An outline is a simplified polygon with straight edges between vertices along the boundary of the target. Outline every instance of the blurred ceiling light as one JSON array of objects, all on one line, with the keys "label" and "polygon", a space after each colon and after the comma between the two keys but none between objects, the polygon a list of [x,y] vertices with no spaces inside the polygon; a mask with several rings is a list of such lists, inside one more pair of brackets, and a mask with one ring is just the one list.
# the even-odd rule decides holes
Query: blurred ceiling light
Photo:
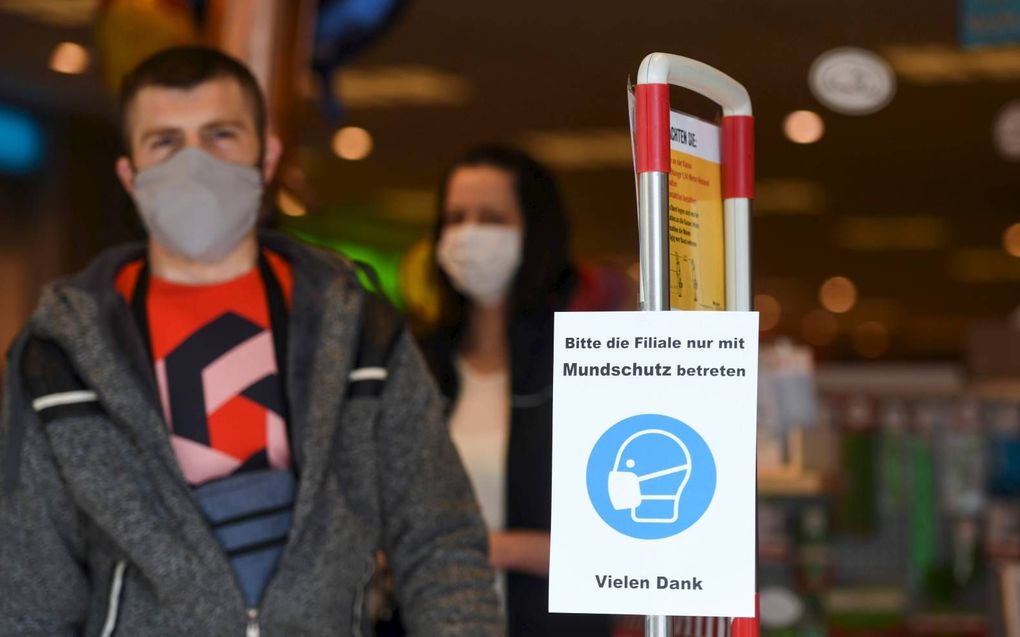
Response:
[{"label": "blurred ceiling light", "polygon": [[817,142],[823,136],[825,128],[823,120],[817,113],[807,110],[798,110],[788,114],[784,121],[783,128],[787,138],[797,144],[809,144]]},{"label": "blurred ceiling light", "polygon": [[1008,227],[1003,234],[1003,244],[1005,249],[1008,254],[1014,257],[1020,257],[1020,223],[1015,223]]},{"label": "blurred ceiling light", "polygon": [[564,170],[578,170],[629,167],[633,161],[630,132],[626,129],[591,129],[587,130],[575,130],[536,132],[526,136],[525,147],[540,160],[556,168]]},{"label": "blurred ceiling light", "polygon": [[1020,161],[1020,100],[1014,100],[1002,107],[996,115],[993,125],[993,141],[997,150],[1003,158],[1012,161]]},{"label": "blurred ceiling light", "polygon": [[339,129],[334,135],[332,141],[332,149],[337,156],[343,159],[355,161],[364,159],[370,154],[373,148],[373,139],[369,132],[361,127],[347,126]]},{"label": "blurred ceiling light", "polygon": [[768,331],[776,327],[779,323],[782,314],[781,305],[775,297],[767,294],[759,294],[754,296],[754,309],[759,312],[759,327],[760,331]]},{"label": "blurred ceiling light", "polygon": [[944,221],[933,217],[917,216],[905,216],[903,217],[848,217],[841,220],[836,230],[836,241],[843,248],[862,251],[914,250],[931,250],[945,247],[948,241],[948,233]]},{"label": "blurred ceiling light", "polygon": [[822,309],[815,309],[808,312],[801,321],[802,338],[809,344],[818,347],[822,347],[831,343],[836,337],[838,333],[838,321],[832,313]]},{"label": "blurred ceiling light", "polygon": [[888,330],[882,323],[875,321],[867,321],[857,326],[852,334],[855,347],[859,354],[866,358],[878,358],[888,351],[890,338]]},{"label": "blurred ceiling light", "polygon": [[291,193],[282,188],[278,190],[276,201],[277,206],[282,213],[291,217],[301,217],[306,215],[307,211],[305,205],[300,201]]},{"label": "blurred ceiling light", "polygon": [[460,76],[423,65],[383,66],[342,69],[333,75],[331,82],[334,93],[342,103],[352,108],[394,107],[409,106],[459,106],[465,104],[471,96],[471,87],[467,80]]},{"label": "blurred ceiling light", "polygon": [[0,173],[26,174],[37,170],[43,162],[45,153],[45,137],[42,127],[29,113],[0,104]]},{"label": "blurred ceiling light", "polygon": [[777,179],[762,179],[755,184],[755,195],[754,210],[755,214],[818,214],[826,210],[828,205],[828,197],[827,192],[821,184],[804,179],[795,178]]},{"label": "blurred ceiling light", "polygon": [[90,57],[88,50],[79,44],[72,42],[63,42],[56,46],[51,55],[49,65],[52,71],[67,74],[81,74],[88,68]]},{"label": "blurred ceiling light", "polygon": [[971,248],[956,251],[951,258],[950,268],[954,278],[961,281],[973,283],[1020,282],[1020,260],[997,248]]},{"label": "blurred ceiling light", "polygon": [[857,298],[857,291],[853,282],[848,278],[841,276],[828,278],[820,287],[819,298],[821,305],[831,312],[838,314],[847,312],[855,305]]},{"label": "blurred ceiling light", "polygon": [[79,27],[88,25],[93,19],[100,0],[0,0],[0,11],[23,15],[42,22],[61,27]]},{"label": "blurred ceiling light", "polygon": [[884,108],[892,99],[896,90],[895,75],[887,62],[880,56],[869,50],[857,47],[846,46],[828,50],[816,58],[809,71],[808,82],[813,95],[828,108],[841,114],[858,116],[872,114]]},{"label": "blurred ceiling light", "polygon": [[898,75],[915,84],[956,84],[980,81],[996,81],[1005,82],[1020,79],[1020,47],[1000,47],[969,51],[943,44],[893,45],[882,49],[883,53]]}]

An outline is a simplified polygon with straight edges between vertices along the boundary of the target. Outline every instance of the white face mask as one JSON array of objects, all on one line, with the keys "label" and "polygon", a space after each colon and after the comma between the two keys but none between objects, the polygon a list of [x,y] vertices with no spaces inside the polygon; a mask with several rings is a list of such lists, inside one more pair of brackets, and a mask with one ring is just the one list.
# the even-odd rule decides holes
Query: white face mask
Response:
[{"label": "white face mask", "polygon": [[164,162],[140,172],[135,179],[134,197],[141,217],[150,235],[162,246],[173,253],[196,261],[215,262],[229,254],[252,228],[257,220],[263,187],[261,173],[253,166],[235,164],[218,159],[198,148],[185,148]]},{"label": "white face mask", "polygon": [[449,227],[443,230],[437,248],[437,262],[449,277],[454,288],[476,303],[489,306],[497,304],[506,297],[521,260],[522,252],[522,232],[520,228],[494,225],[469,223]]}]

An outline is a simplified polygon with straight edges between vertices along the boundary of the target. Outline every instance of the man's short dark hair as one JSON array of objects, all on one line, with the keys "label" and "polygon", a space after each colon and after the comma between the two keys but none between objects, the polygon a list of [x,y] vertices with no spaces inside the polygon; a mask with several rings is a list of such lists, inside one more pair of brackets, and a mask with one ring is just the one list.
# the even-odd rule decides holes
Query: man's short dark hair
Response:
[{"label": "man's short dark hair", "polygon": [[119,93],[119,109],[122,130],[129,155],[131,148],[131,142],[128,121],[129,110],[134,99],[143,88],[159,87],[188,90],[208,81],[229,77],[237,81],[250,104],[261,146],[265,144],[264,136],[267,123],[267,111],[265,99],[257,81],[246,65],[232,57],[216,49],[198,46],[183,46],[163,50],[144,60],[123,79]]}]

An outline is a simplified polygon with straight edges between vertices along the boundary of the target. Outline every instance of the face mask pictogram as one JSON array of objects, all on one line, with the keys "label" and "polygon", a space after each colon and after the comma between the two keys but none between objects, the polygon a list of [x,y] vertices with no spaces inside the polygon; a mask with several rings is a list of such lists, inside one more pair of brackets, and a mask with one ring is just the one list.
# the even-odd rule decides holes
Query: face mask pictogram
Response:
[{"label": "face mask pictogram", "polygon": [[[679,437],[667,431],[659,429],[648,429],[634,433],[628,437],[620,447],[613,467],[608,476],[608,492],[611,504],[617,510],[630,509],[630,515],[633,522],[670,524],[678,520],[681,495],[690,479],[692,471],[691,455],[687,447]],[[639,514],[639,509],[651,502],[663,502],[666,506],[658,507],[651,513]]]},{"label": "face mask pictogram", "polygon": [[595,443],[589,455],[585,474],[588,496],[596,513],[610,528],[632,538],[652,540],[674,536],[695,524],[708,510],[715,492],[717,473],[713,453],[699,433],[690,426],[674,418],[659,414],[641,414],[625,418],[607,428]]}]

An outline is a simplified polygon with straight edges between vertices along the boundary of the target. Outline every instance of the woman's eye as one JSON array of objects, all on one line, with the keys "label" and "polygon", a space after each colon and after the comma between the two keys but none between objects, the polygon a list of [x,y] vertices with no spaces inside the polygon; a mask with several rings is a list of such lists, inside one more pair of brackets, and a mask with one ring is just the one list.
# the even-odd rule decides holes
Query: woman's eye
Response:
[{"label": "woman's eye", "polygon": [[502,214],[494,212],[483,212],[479,219],[482,224],[503,225],[508,223],[507,218]]}]

